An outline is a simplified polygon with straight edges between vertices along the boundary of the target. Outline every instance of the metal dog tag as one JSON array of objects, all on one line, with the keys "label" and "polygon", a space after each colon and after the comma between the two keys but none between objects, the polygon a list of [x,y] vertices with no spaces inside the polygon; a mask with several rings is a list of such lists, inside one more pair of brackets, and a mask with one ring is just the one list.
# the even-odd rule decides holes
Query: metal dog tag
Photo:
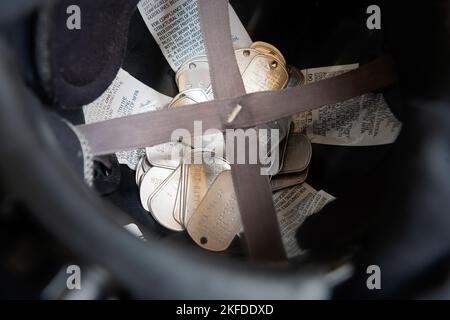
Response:
[{"label": "metal dog tag", "polygon": [[280,144],[280,170],[279,170],[280,172],[282,168],[285,160],[285,154],[286,156],[288,138],[289,134],[290,134],[291,126],[289,126],[289,128],[288,132],[286,136],[282,141]]},{"label": "metal dog tag", "polygon": [[[280,90],[286,87],[288,80],[288,74],[285,65],[284,58],[278,50],[269,44],[261,43],[256,43],[256,46],[249,49],[236,50],[236,56],[243,80],[247,93],[262,91]],[[291,119],[283,119],[265,125],[259,126],[258,129],[268,129],[267,136],[263,136],[261,143],[268,145],[267,156],[261,161],[266,165],[272,154],[279,150],[279,143],[287,136],[290,125]],[[281,168],[280,164],[276,167],[276,163],[271,162],[268,172],[275,175]],[[279,141],[271,141],[270,130],[274,129],[279,131]],[[268,55],[269,51],[274,51],[276,55]],[[260,47],[265,49],[260,51],[255,49]],[[281,61],[276,57],[279,52]]]},{"label": "metal dog tag", "polygon": [[201,247],[211,251],[223,251],[227,249],[235,237],[241,229],[241,223],[239,211],[230,171],[224,171],[218,176],[205,196],[187,225],[187,230],[192,239]]},{"label": "metal dog tag", "polygon": [[162,184],[173,172],[173,170],[161,168],[153,167],[145,174],[140,185],[140,195],[141,203],[143,207],[146,211],[150,211],[148,204],[148,200],[153,194]]},{"label": "metal dog tag", "polygon": [[261,54],[261,53],[254,49],[249,48],[247,49],[239,49],[235,51],[235,54],[239,70],[240,70],[241,75],[242,75],[251,63],[253,59],[257,56]]},{"label": "metal dog tag", "polygon": [[[188,146],[193,147],[201,146],[198,148],[204,149],[215,152],[220,155],[224,155],[225,149],[225,143],[222,133],[217,134],[205,135],[193,138],[194,142],[190,139],[182,142]],[[185,91],[178,95],[169,106],[171,108],[176,108],[197,103],[208,101],[209,99],[207,95],[204,90],[200,89],[192,89]]]},{"label": "metal dog tag", "polygon": [[148,160],[149,159],[145,157],[143,163],[142,161],[142,165],[144,172],[148,172],[152,167]]},{"label": "metal dog tag", "polygon": [[184,153],[185,153],[186,148],[190,148],[189,147],[179,142],[171,142],[155,146],[146,148],[146,154],[149,162],[152,166],[175,170],[180,164]]},{"label": "metal dog tag", "polygon": [[[262,156],[261,160],[261,164],[267,166],[269,163],[268,173],[271,175],[276,175],[281,169],[283,163],[283,159],[285,152],[287,142],[286,141],[290,130],[291,118],[285,118],[270,123],[259,126],[258,127],[259,130],[263,129],[267,130],[267,134],[263,134],[259,136],[261,145],[265,144],[267,149],[267,155]],[[272,141],[271,130],[278,130],[278,141]],[[274,159],[278,154],[278,161],[269,161]]]},{"label": "metal dog tag", "polygon": [[302,172],[298,173],[285,174],[279,175],[272,177],[271,181],[270,182],[272,190],[272,192],[275,192],[280,190],[298,185],[303,183],[306,181],[308,174],[309,169],[307,169]]},{"label": "metal dog tag", "polygon": [[271,91],[280,90],[286,87],[289,79],[289,76],[285,66],[282,62],[271,56],[263,55],[257,55],[251,62],[242,75],[245,87],[247,93],[251,93],[263,91]]},{"label": "metal dog tag", "polygon": [[310,141],[307,136],[297,133],[291,133],[288,138],[286,153],[285,158],[282,169],[279,174],[281,174],[301,172],[305,170],[309,165],[312,155],[312,147]]},{"label": "metal dog tag", "polygon": [[[279,145],[275,145],[271,144],[271,153],[273,153],[275,148],[279,148],[280,159],[279,164],[279,168],[270,167],[269,172],[273,173],[273,175],[279,174],[284,164],[287,147],[288,137],[290,133],[291,129],[291,124],[292,122],[290,117],[282,119],[276,121],[259,127],[263,129],[279,129],[279,140],[281,141]],[[289,71],[289,79],[287,87],[292,87],[300,85],[299,75],[302,76],[301,72],[297,68],[296,71]],[[269,158],[269,154],[267,157]]]},{"label": "metal dog tag", "polygon": [[[279,146],[275,145],[271,145],[272,151],[270,152],[274,152],[274,148],[279,148],[280,159],[279,164],[279,168],[270,168],[269,171],[274,173],[274,175],[280,172],[284,164],[287,147],[288,137],[290,133],[291,129],[291,124],[292,122],[290,117],[289,117],[258,127],[265,129],[278,129],[280,142]],[[302,74],[299,70],[294,67],[290,67],[288,71],[289,75],[289,79],[287,87],[294,87],[300,85],[304,79]]]},{"label": "metal dog tag", "polygon": [[[175,170],[180,164],[184,153],[190,148],[192,143],[189,138],[189,141],[175,142],[171,142],[152,147],[146,148],[146,154],[149,162],[152,166],[166,168]],[[192,89],[181,93],[175,97],[169,106],[171,108],[175,108],[197,103],[207,101],[207,97],[203,90],[199,89]]]},{"label": "metal dog tag", "polygon": [[282,53],[274,46],[268,43],[260,41],[256,41],[258,42],[254,42],[251,46],[251,48],[256,50],[260,52],[261,53],[275,57],[285,65],[287,64],[285,59]]},{"label": "metal dog tag", "polygon": [[174,209],[172,214],[174,219],[181,225],[183,226],[181,212],[182,214],[182,200],[183,196],[184,180],[184,166],[182,165],[180,166],[181,174],[180,182],[178,185],[175,202]]},{"label": "metal dog tag", "polygon": [[180,182],[181,174],[181,167],[179,167],[167,178],[159,188],[148,201],[148,205],[151,213],[155,220],[163,226],[170,230],[177,231],[183,231],[184,227],[179,224],[173,217],[173,213],[178,186]]},{"label": "metal dog tag", "polygon": [[[214,156],[207,152],[195,152],[193,155],[194,159],[186,167],[186,177],[184,207],[182,218],[183,224],[187,226],[187,224],[205,195],[218,175],[222,172],[231,169],[229,164],[223,159]],[[198,158],[202,156],[202,160]],[[201,164],[195,164],[197,163],[203,163]]]},{"label": "metal dog tag", "polygon": [[137,167],[136,165],[136,170],[135,177],[136,185],[140,186],[141,179],[145,173],[142,164],[146,157],[142,157],[138,162]]},{"label": "metal dog tag", "polygon": [[136,183],[139,187],[141,184],[142,180],[145,175],[152,167],[148,161],[149,160],[145,157],[142,157],[140,161],[138,163],[136,170],[136,177],[135,175],[136,181]]},{"label": "metal dog tag", "polygon": [[169,108],[176,108],[188,105],[197,104],[195,103],[205,102],[209,100],[208,96],[204,90],[199,88],[194,88],[196,89],[190,89],[180,93],[175,97],[169,105]]},{"label": "metal dog tag", "polygon": [[176,82],[180,92],[196,88],[202,89],[206,92],[208,92],[211,83],[210,76],[208,60],[206,56],[199,56],[184,64],[179,70],[176,75]]},{"label": "metal dog tag", "polygon": [[305,83],[305,78],[303,74],[300,70],[293,66],[288,66],[287,68],[289,75],[289,80],[287,86],[288,87],[294,87],[302,85]]}]

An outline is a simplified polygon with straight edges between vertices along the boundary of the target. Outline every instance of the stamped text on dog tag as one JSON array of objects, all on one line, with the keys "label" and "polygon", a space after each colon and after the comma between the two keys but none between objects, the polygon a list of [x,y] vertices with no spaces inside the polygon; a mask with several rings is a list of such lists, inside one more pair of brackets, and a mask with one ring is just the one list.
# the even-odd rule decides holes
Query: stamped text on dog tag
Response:
[{"label": "stamped text on dog tag", "polygon": [[[192,156],[197,159],[192,159],[191,164],[187,165],[185,189],[185,197],[184,201],[185,205],[184,209],[183,222],[186,226],[188,222],[214,181],[220,173],[226,170],[230,170],[230,165],[223,159],[215,157],[208,152],[195,152]],[[196,163],[200,163],[198,157],[203,157],[203,164],[194,164]]]},{"label": "stamped text on dog tag", "polygon": [[241,229],[241,221],[237,202],[232,181],[231,172],[227,170],[221,173],[214,182],[187,225],[187,230],[192,239],[202,248],[212,251],[223,251],[227,249],[237,234]]},{"label": "stamped text on dog tag", "polygon": [[284,64],[278,60],[270,56],[264,55],[259,55],[253,59],[242,75],[245,87],[247,93],[251,93],[263,91],[271,91],[280,90],[286,87],[289,79],[288,73]]}]

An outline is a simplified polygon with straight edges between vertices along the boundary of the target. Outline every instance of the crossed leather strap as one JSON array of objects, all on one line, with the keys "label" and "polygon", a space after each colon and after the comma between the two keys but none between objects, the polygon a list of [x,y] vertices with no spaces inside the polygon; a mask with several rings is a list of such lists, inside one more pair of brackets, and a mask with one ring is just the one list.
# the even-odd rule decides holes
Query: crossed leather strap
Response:
[{"label": "crossed leather strap", "polygon": [[[170,141],[172,132],[182,127],[194,134],[194,121],[202,121],[203,130],[214,129],[224,130],[253,127],[324,106],[344,101],[357,96],[384,88],[396,82],[396,77],[391,59],[386,56],[380,58],[355,70],[336,77],[305,85],[280,91],[246,94],[245,89],[234,54],[229,19],[228,0],[198,0],[200,17],[210,69],[211,79],[215,100],[181,108],[169,109],[135,115],[77,127],[87,139],[95,156],[157,145]],[[269,183],[268,177],[260,174],[260,165],[232,165],[232,173],[235,190],[243,224],[248,251],[251,258],[258,261],[281,261],[286,259]],[[242,109],[231,122],[230,114],[236,111],[238,104]]]}]

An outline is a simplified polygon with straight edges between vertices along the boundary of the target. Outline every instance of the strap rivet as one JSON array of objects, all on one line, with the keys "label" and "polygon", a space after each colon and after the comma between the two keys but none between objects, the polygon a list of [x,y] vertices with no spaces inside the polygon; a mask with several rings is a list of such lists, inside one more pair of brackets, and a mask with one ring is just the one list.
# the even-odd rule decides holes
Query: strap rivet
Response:
[{"label": "strap rivet", "polygon": [[236,118],[242,109],[242,106],[239,104],[237,104],[233,109],[231,113],[229,115],[227,121],[228,124],[231,124]]}]

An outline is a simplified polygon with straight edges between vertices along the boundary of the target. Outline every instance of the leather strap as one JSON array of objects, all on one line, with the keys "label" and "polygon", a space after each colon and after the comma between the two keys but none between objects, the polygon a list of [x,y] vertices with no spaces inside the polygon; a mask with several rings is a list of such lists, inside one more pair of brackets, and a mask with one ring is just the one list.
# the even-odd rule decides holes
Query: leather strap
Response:
[{"label": "leather strap", "polygon": [[[341,102],[360,95],[382,89],[395,83],[397,79],[391,58],[386,55],[368,64],[364,65],[357,69],[341,75],[295,88],[290,88],[280,91],[251,93],[242,97],[210,101],[181,108],[167,109],[119,118],[91,124],[78,126],[79,131],[88,139],[94,155],[107,155],[112,153],[157,145],[170,141],[173,131],[182,128],[187,130],[194,136],[194,121],[202,121],[204,131],[211,129],[225,130],[229,128],[248,128],[253,127],[324,106]],[[242,105],[242,110],[231,124],[227,121],[229,116],[237,104]]]},{"label": "leather strap", "polygon": [[245,95],[245,88],[237,63],[233,47],[230,23],[229,14],[229,5],[227,0],[198,0],[198,4],[200,19],[208,60],[211,77],[211,83],[213,90],[215,99],[223,99],[239,97]]},{"label": "leather strap", "polygon": [[[248,252],[251,259],[258,261],[280,261],[286,258],[272,197],[268,176],[261,175],[260,166],[247,164],[246,165],[232,164],[231,169],[236,197],[239,206]],[[229,7],[228,0],[198,0],[200,18],[207,54],[213,91],[216,99],[223,99],[243,96],[246,92],[242,78],[236,60],[233,47],[229,16]],[[246,143],[246,154],[249,154],[249,147]]]}]

